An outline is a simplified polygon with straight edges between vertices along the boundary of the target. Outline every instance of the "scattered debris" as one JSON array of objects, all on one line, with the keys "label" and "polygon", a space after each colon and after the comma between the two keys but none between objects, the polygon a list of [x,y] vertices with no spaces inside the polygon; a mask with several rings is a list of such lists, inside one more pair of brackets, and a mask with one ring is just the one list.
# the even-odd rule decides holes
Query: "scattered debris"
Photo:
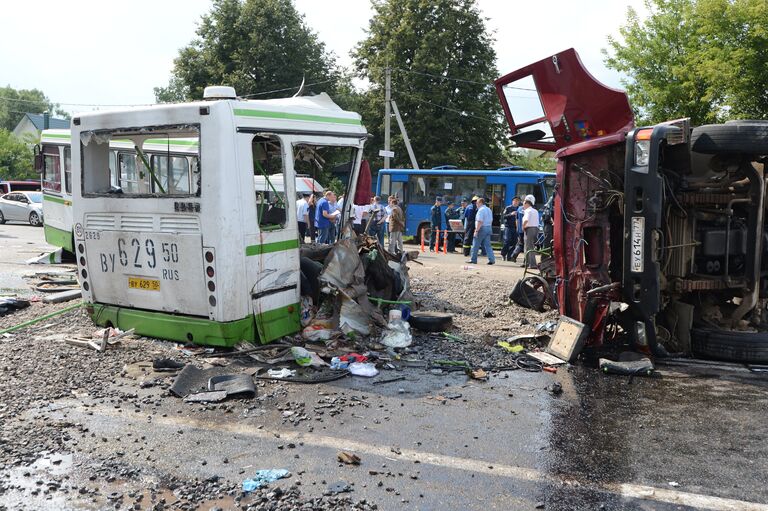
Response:
[{"label": "scattered debris", "polygon": [[355,376],[372,377],[378,376],[379,372],[374,363],[365,363],[355,362],[348,365],[348,369],[351,374]]},{"label": "scattered debris", "polygon": [[193,394],[187,395],[184,399],[185,402],[218,402],[222,401],[226,399],[228,395],[226,391],[221,390],[219,391],[214,391],[200,392]]},{"label": "scattered debris", "polygon": [[546,365],[553,366],[561,365],[566,363],[565,361],[557,357],[546,352],[528,352],[527,356],[535,359]]},{"label": "scattered debris", "polygon": [[263,470],[258,470],[253,478],[247,479],[243,481],[242,486],[244,492],[251,492],[263,486],[284,478],[290,477],[290,471],[283,469],[265,469]]},{"label": "scattered debris", "polygon": [[619,361],[615,361],[603,358],[599,358],[599,366],[600,370],[607,374],[614,374],[630,376],[651,375],[655,369],[652,361],[646,356],[633,352],[622,352],[619,357]]},{"label": "scattered debris", "polygon": [[167,358],[161,358],[157,359],[154,359],[152,363],[152,367],[154,371],[163,372],[173,372],[183,368],[186,364]]},{"label": "scattered debris", "polygon": [[44,303],[60,303],[76,299],[81,298],[82,294],[81,289],[70,289],[62,291],[53,293],[44,297],[43,300]]},{"label": "scattered debris", "polygon": [[29,307],[31,301],[27,300],[13,297],[0,297],[0,317],[10,312],[18,310]]},{"label": "scattered debris", "polygon": [[276,378],[281,379],[288,378],[296,376],[296,370],[291,370],[287,368],[281,368],[279,369],[269,369],[267,372],[268,376],[272,378]]},{"label": "scattered debris", "polygon": [[337,455],[338,460],[343,463],[348,464],[355,465],[359,465],[361,462],[361,458],[357,455],[351,452],[347,451],[340,451]]},{"label": "scattered debris", "polygon": [[547,389],[551,394],[555,395],[559,395],[563,392],[562,387],[562,385],[558,382],[553,382],[549,387],[548,385]]},{"label": "scattered debris", "polygon": [[327,489],[325,493],[327,495],[333,495],[341,493],[345,493],[354,491],[351,485],[347,482],[343,481],[339,481],[328,485]]},{"label": "scattered debris", "polygon": [[517,344],[513,345],[506,341],[500,341],[496,344],[503,348],[507,351],[511,353],[518,353],[524,351],[525,349],[524,345]]},{"label": "scattered debris", "polygon": [[476,368],[478,369],[471,370],[467,373],[469,374],[471,378],[478,380],[483,380],[483,381],[487,380],[489,376],[487,372],[481,368]]},{"label": "scattered debris", "polygon": [[419,330],[426,332],[444,332],[451,328],[453,321],[453,315],[446,313],[427,311],[412,311],[408,321],[410,325]]},{"label": "scattered debris", "polygon": [[584,324],[565,316],[561,316],[550,342],[546,349],[547,352],[567,362],[572,362],[576,359],[584,344],[588,330]]},{"label": "scattered debris", "polygon": [[247,374],[226,374],[212,377],[208,380],[208,391],[224,391],[228,397],[233,397],[247,399],[256,397],[256,391],[252,377]]}]

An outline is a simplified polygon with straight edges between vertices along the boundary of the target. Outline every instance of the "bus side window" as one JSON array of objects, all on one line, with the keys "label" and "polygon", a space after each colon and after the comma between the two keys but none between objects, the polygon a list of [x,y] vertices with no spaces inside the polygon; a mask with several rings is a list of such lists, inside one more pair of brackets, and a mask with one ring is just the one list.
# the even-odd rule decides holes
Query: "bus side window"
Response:
[{"label": "bus side window", "polygon": [[61,191],[61,173],[59,153],[59,148],[56,146],[43,146],[43,153],[44,160],[43,167],[43,190],[59,192]]},{"label": "bus side window", "polygon": [[538,183],[518,183],[516,187],[516,195],[522,199],[527,195],[533,195],[535,199],[535,207],[538,209],[543,206],[545,202],[543,194],[542,186]]},{"label": "bus side window", "polygon": [[263,230],[278,230],[286,226],[288,207],[285,194],[283,153],[280,140],[272,136],[255,136],[252,143],[252,148],[254,183],[256,197],[257,217],[259,227]]},{"label": "bus side window", "polygon": [[119,188],[119,177],[117,171],[117,155],[115,151],[110,151],[109,156],[109,165],[110,181],[110,185],[115,188]]},{"label": "bus side window", "polygon": [[122,152],[118,154],[119,184],[124,193],[139,193],[139,178],[137,168],[136,155],[133,153]]},{"label": "bus side window", "polygon": [[65,189],[66,193],[70,194],[72,193],[71,172],[71,147],[64,147],[64,163],[65,185]]}]

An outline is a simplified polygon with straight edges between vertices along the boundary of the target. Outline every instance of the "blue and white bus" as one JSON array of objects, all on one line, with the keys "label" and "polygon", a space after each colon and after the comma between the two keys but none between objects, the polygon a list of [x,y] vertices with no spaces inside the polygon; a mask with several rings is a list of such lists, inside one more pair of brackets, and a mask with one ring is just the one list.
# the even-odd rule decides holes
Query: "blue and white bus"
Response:
[{"label": "blue and white bus", "polygon": [[443,198],[443,214],[448,200],[453,200],[458,208],[462,198],[471,199],[474,195],[486,197],[494,215],[494,232],[498,233],[501,213],[515,196],[523,197],[531,193],[536,199],[536,207],[541,209],[551,195],[555,182],[555,174],[551,173],[527,170],[521,167],[513,166],[490,170],[465,170],[450,166],[443,166],[430,169],[381,169],[378,174],[376,193],[385,201],[387,196],[396,195],[403,205],[406,217],[406,235],[420,237],[421,229],[430,227],[430,208],[434,205],[437,195]]}]

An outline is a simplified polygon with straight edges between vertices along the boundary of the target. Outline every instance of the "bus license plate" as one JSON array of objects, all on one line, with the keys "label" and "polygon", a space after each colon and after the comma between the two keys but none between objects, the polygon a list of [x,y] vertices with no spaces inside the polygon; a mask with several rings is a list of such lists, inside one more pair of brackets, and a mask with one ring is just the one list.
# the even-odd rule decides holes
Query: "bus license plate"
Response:
[{"label": "bus license plate", "polygon": [[644,268],[644,260],[643,256],[644,250],[645,221],[644,217],[632,217],[631,228],[631,271],[637,273],[642,273]]},{"label": "bus license plate", "polygon": [[137,289],[153,291],[160,291],[160,281],[156,279],[147,279],[143,278],[129,277],[128,280],[128,287],[131,289]]}]

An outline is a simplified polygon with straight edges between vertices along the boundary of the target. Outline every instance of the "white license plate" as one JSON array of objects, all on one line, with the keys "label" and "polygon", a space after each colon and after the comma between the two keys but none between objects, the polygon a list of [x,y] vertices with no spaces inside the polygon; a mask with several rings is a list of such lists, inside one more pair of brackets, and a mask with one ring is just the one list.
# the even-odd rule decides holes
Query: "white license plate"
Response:
[{"label": "white license plate", "polygon": [[637,273],[642,273],[644,269],[644,247],[645,221],[644,217],[632,217],[631,228],[631,271]]}]

